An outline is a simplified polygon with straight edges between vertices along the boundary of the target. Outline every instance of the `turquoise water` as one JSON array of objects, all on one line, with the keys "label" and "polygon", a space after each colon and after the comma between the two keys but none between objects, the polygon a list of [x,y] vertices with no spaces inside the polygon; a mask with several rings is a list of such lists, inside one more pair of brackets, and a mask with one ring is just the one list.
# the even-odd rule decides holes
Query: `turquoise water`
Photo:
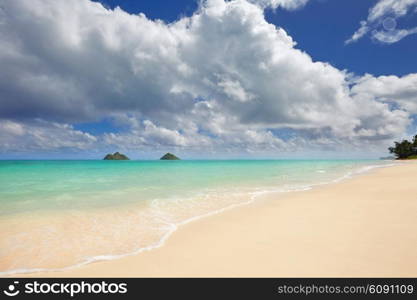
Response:
[{"label": "turquoise water", "polygon": [[103,206],[161,198],[168,198],[172,196],[188,196],[194,192],[209,190],[233,188],[243,186],[247,188],[272,187],[307,184],[330,180],[353,171],[357,168],[381,163],[381,161],[362,160],[358,161],[350,160],[319,161],[297,160],[278,160],[274,161],[262,160],[258,161],[235,160],[231,161],[0,161],[0,187],[1,215],[37,210],[52,209],[77,209],[91,207]]},{"label": "turquoise water", "polygon": [[[221,160],[215,161],[0,161],[0,222],[5,226],[11,222],[15,225],[0,238],[0,272],[27,272],[38,269],[57,269],[92,261],[98,257],[110,258],[158,246],[178,225],[196,217],[215,212],[228,207],[254,201],[258,195],[270,192],[287,192],[311,188],[315,185],[333,182],[378,166],[388,165],[393,162],[374,160]],[[62,252],[71,254],[62,259]],[[23,217],[25,221],[17,223]]]}]

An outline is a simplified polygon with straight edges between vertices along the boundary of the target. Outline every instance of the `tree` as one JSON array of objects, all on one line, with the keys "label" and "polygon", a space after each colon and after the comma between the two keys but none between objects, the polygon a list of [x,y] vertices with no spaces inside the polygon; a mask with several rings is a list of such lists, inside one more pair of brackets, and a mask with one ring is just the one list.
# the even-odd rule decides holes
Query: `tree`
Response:
[{"label": "tree", "polygon": [[390,153],[393,153],[400,159],[408,158],[409,156],[416,155],[417,138],[417,134],[414,138],[414,140],[412,144],[409,140],[404,140],[401,142],[395,142],[395,146],[389,148]]}]

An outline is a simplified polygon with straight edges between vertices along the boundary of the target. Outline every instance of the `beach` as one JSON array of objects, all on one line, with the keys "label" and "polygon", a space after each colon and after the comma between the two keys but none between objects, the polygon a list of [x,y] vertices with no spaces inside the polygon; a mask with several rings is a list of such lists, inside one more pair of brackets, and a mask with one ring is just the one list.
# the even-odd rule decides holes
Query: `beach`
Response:
[{"label": "beach", "polygon": [[41,277],[417,277],[417,187],[415,180],[417,165],[416,161],[406,161],[399,165],[377,169],[336,183],[317,186],[310,190],[279,194],[269,193],[253,202],[182,225],[157,248],[119,259],[97,262],[58,272],[45,272],[19,275]]}]

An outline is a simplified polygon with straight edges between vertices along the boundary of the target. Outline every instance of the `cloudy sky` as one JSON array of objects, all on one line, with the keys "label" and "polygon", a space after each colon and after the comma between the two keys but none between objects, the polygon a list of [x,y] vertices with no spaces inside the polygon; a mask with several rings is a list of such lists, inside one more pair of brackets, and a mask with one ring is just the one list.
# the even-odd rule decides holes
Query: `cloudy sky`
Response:
[{"label": "cloudy sky", "polygon": [[134,158],[155,158],[170,150],[185,158],[296,157],[376,157],[387,154],[386,148],[396,139],[408,137],[417,131],[417,0],[209,0],[153,1],[105,0],[0,0],[0,158],[100,158],[108,151],[122,151]]}]

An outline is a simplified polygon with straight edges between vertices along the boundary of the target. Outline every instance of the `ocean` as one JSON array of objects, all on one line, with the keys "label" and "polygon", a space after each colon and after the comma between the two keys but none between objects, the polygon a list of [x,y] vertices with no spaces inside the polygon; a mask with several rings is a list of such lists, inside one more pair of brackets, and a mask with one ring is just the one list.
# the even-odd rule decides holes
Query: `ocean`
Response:
[{"label": "ocean", "polygon": [[369,160],[260,160],[118,161],[0,161],[0,223],[2,227],[0,238],[0,275],[70,268],[100,260],[114,259],[159,247],[181,225],[196,219],[255,201],[262,195],[275,192],[279,202],[279,196],[289,192],[311,189],[319,185],[333,183],[367,171],[374,168],[391,165],[393,161]]}]

